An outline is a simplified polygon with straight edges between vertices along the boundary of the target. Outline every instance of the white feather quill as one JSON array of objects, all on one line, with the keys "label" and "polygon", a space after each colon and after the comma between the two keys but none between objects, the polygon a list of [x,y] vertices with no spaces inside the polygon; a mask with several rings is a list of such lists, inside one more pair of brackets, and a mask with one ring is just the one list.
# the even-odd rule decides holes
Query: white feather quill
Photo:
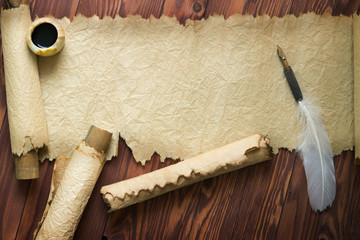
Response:
[{"label": "white feather quill", "polygon": [[331,206],[336,194],[336,185],[335,174],[332,151],[330,141],[320,116],[319,111],[314,108],[309,102],[305,100],[298,101],[299,107],[299,112],[302,117],[303,123],[304,125],[302,133],[302,142],[298,149],[300,151],[303,161],[307,182],[307,186],[310,204],[314,211],[322,211],[329,206]]},{"label": "white feather quill", "polygon": [[281,48],[277,45],[277,51],[284,68],[284,73],[293,95],[299,107],[299,111],[304,126],[302,132],[302,142],[298,148],[302,156],[307,182],[307,186],[310,204],[314,211],[322,211],[329,206],[331,206],[336,194],[336,184],[333,157],[330,141],[322,121],[320,113],[312,104],[304,100],[302,93],[295,76]]}]

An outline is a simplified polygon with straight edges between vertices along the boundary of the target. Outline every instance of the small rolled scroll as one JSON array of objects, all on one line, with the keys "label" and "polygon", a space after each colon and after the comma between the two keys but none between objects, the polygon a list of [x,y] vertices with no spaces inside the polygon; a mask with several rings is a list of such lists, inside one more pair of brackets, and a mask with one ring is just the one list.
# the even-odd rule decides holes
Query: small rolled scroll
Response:
[{"label": "small rolled scroll", "polygon": [[105,202],[111,207],[110,212],[123,208],[133,204],[141,202],[168,192],[200,181],[209,178],[232,171],[260,162],[271,159],[271,149],[269,146],[269,139],[261,135],[257,134],[244,139],[224,146],[193,158],[188,159],[178,163],[158,170],[116,183],[102,187],[100,191]]},{"label": "small rolled scroll", "polygon": [[[20,5],[18,8],[3,10],[1,14],[1,29],[5,76],[7,106],[10,134],[11,146],[12,152],[15,158],[16,176],[19,179],[31,179],[38,178],[39,172],[39,166],[37,154],[38,149],[48,145],[48,135],[46,117],[43,102],[36,57],[28,48],[26,42],[26,38],[27,32],[23,29],[29,29],[32,23],[28,5]],[[23,1],[17,1],[18,4]]]},{"label": "small rolled scroll", "polygon": [[354,27],[353,31],[354,37],[354,42],[353,46],[354,54],[354,95],[353,93],[354,99],[354,126],[355,148],[355,164],[360,165],[360,106],[360,51],[360,45],[359,47],[360,39],[360,16],[356,14],[355,13],[353,17],[354,19]]},{"label": "small rolled scroll", "polygon": [[[111,139],[112,134],[96,127],[91,127],[88,135],[85,140],[76,148],[69,162],[63,161],[60,164],[67,166],[65,172],[59,175],[54,174],[47,208],[45,210],[44,215],[34,235],[34,239],[72,239],[83,212],[104,164],[106,155],[105,153]],[[59,185],[57,189],[55,185]],[[59,184],[59,177],[61,179]]]}]

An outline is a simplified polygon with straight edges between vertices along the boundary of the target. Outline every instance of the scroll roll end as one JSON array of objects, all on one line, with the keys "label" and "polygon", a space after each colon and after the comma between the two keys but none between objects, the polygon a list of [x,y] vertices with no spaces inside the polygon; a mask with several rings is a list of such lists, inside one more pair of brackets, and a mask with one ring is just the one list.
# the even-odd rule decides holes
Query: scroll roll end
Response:
[{"label": "scroll roll end", "polygon": [[112,133],[105,130],[92,125],[89,130],[87,135],[85,139],[85,141],[88,145],[92,147],[97,151],[101,153],[103,152],[105,153],[110,143],[112,135]]},{"label": "scroll roll end", "polygon": [[39,164],[37,152],[33,150],[23,155],[19,156],[15,155],[14,158],[15,158],[15,162],[16,178],[20,180],[24,180],[35,179],[39,177]]}]

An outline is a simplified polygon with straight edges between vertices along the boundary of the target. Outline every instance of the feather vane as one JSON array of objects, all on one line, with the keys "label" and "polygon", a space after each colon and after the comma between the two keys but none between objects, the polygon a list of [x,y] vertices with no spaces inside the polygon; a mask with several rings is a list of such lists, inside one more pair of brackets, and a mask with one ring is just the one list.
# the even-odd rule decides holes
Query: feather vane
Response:
[{"label": "feather vane", "polygon": [[330,141],[322,121],[318,110],[309,102],[305,100],[298,101],[299,107],[299,111],[303,123],[302,142],[298,148],[302,156],[307,182],[307,186],[310,204],[314,211],[322,211],[329,206],[331,206],[336,194],[336,184],[333,157]]}]

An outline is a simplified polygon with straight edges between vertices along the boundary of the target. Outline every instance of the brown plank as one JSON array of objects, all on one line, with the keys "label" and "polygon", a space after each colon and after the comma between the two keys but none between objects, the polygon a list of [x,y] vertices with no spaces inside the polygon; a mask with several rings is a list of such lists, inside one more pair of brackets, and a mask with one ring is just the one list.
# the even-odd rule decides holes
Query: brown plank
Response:
[{"label": "brown plank", "polygon": [[253,239],[274,239],[276,234],[276,230],[281,217],[281,213],[283,208],[285,204],[286,195],[289,187],[291,177],[293,173],[294,163],[295,165],[296,151],[290,152],[282,149],[279,152],[275,161],[267,173],[271,176],[267,178],[269,182],[268,185],[263,184],[257,189],[261,189],[266,194],[264,195],[259,216],[257,220],[257,224],[255,232]]},{"label": "brown plank", "polygon": [[308,199],[306,180],[302,159],[298,156],[295,163],[294,170],[289,189],[286,198],[285,207],[284,205],[283,211],[276,236],[277,239],[315,239],[315,236],[319,234],[315,232],[318,228],[317,224],[319,220],[319,214],[314,213],[311,209]]},{"label": "brown plank", "polygon": [[249,3],[248,4],[248,0],[239,0],[241,1],[231,0],[220,1],[214,0],[208,0],[208,1],[204,18],[208,18],[209,16],[216,15],[222,15],[226,18],[230,17],[230,16],[238,13],[239,14],[245,14],[246,12],[246,7]]},{"label": "brown plank", "polygon": [[181,24],[185,24],[186,19],[198,20],[202,18],[204,14],[207,7],[207,0],[166,0],[164,5],[163,14],[167,16],[171,17],[175,16],[179,21]]},{"label": "brown plank", "polygon": [[[244,188],[238,189],[236,194],[233,197],[235,203],[241,195],[242,201],[232,206],[229,213],[230,215],[232,210],[238,208],[235,219],[229,218],[228,221],[234,221],[236,224],[233,231],[232,238],[252,239],[257,238],[271,239],[274,230],[275,229],[280,218],[280,213],[284,203],[285,195],[289,184],[294,162],[295,154],[294,152],[291,153],[285,150],[280,150],[280,152],[275,156],[271,162],[267,162],[259,165],[249,167],[249,175],[242,180],[244,183]],[[225,234],[228,229],[224,229],[222,234]]]},{"label": "brown plank", "polygon": [[146,0],[122,0],[121,5],[120,11],[120,15],[121,17],[125,17],[129,15],[137,15],[137,14],[143,17],[144,18],[148,18],[152,15],[157,18],[158,18],[162,15],[162,11],[164,2],[164,0],[150,0],[152,1]]},{"label": "brown plank", "polygon": [[209,0],[204,17],[206,18],[214,14],[223,15],[227,18],[237,13],[242,14],[261,15],[266,14],[270,16],[274,16],[281,17],[287,14],[293,14],[298,16],[302,13],[310,12],[314,12],[318,14],[322,14],[326,12],[331,12],[335,15],[341,15],[339,14],[349,15],[360,11],[360,1],[350,1],[338,0],[334,1],[324,0],[306,0],[302,1],[298,0],[283,0],[271,1],[231,0],[225,0],[221,1],[213,0]]},{"label": "brown plank", "polygon": [[276,16],[280,17],[290,13],[291,6],[292,4],[292,0],[263,1],[256,1],[244,0],[240,1],[232,0],[219,1],[213,0],[209,0],[207,9],[206,10],[205,18],[215,14],[223,15],[227,18],[237,13],[240,14],[261,15],[266,14],[270,16]]},{"label": "brown plank", "polygon": [[105,16],[109,16],[114,17],[119,14],[120,10],[121,2],[123,1],[119,0],[107,0],[103,1],[91,0],[80,0],[79,2],[79,6],[77,10],[77,15],[80,14],[89,17],[96,15],[100,17],[98,18],[102,18]]},{"label": "brown plank", "polygon": [[102,186],[110,184],[116,182],[118,178],[119,170],[124,166],[120,166],[122,162],[126,162],[129,155],[129,150],[126,146],[124,141],[120,139],[119,146],[118,157],[114,158],[106,163],[96,184],[93,191],[88,203],[85,209],[82,217],[73,239],[101,239],[104,231],[108,215],[107,212],[107,208],[102,199],[100,194],[100,190]]},{"label": "brown plank", "polygon": [[18,232],[17,239],[27,239],[32,240],[34,231],[37,227],[38,223],[41,219],[44,210],[46,206],[47,200],[49,194],[54,162],[50,162],[46,159],[40,166],[40,171],[39,178],[31,181],[29,192],[27,197]]},{"label": "brown plank", "polygon": [[2,50],[2,38],[0,33],[0,64],[1,62],[0,71],[0,111],[0,126],[2,126],[5,118],[6,107],[6,98],[5,85],[4,66]]},{"label": "brown plank", "polygon": [[143,1],[141,0],[109,0],[105,1],[91,0],[80,0],[78,9],[77,14],[81,14],[85,16],[90,16],[97,15],[101,18],[108,16],[114,17],[119,14],[121,17],[125,17],[129,15],[139,15],[144,18],[148,18],[152,15],[158,18],[162,15],[162,11],[164,0]]},{"label": "brown plank", "polygon": [[354,165],[353,160],[354,159],[353,152],[347,151],[334,159],[337,185],[337,191],[333,206],[329,209],[321,213],[316,213],[312,211],[308,201],[305,173],[301,159],[297,157],[294,170],[282,215],[279,225],[276,237],[278,239],[356,239],[360,238],[360,231],[358,227],[360,212],[360,195],[357,190],[360,186],[360,167]]},{"label": "brown plank", "polygon": [[346,151],[335,159],[336,178],[337,186],[337,194],[332,208],[321,215],[319,238],[350,239],[360,239],[360,230],[359,226],[360,218],[360,166],[354,164],[354,151]]},{"label": "brown plank", "polygon": [[[248,198],[248,191],[247,186],[252,187],[255,185],[251,184],[247,185],[244,180],[247,179],[252,179],[252,172],[259,170],[259,166],[255,171],[252,166],[241,170],[212,179],[209,179],[201,183],[200,187],[199,194],[190,197],[196,199],[198,203],[194,211],[184,224],[181,234],[179,235],[188,237],[192,239],[196,238],[217,239],[223,238],[226,239],[231,239],[237,226],[237,213],[241,209],[235,206],[245,206]],[[258,164],[263,166],[265,164]],[[256,180],[253,183],[255,184]]]},{"label": "brown plank", "polygon": [[[104,235],[109,239],[133,238],[144,239],[168,239],[178,238],[182,239],[205,238],[223,239],[238,238],[251,239],[259,231],[262,236],[274,236],[292,171],[295,154],[282,150],[273,161],[256,165],[231,173],[201,182],[147,201],[110,214]],[[264,223],[256,225],[259,219],[263,219]],[[268,228],[267,224],[271,224],[273,228]]]},{"label": "brown plank", "polygon": [[0,233],[0,239],[15,239],[16,235],[19,225],[23,210],[30,184],[30,181],[25,180],[21,181],[17,180],[15,176],[15,171],[14,160],[13,160],[9,142],[10,142],[8,121],[7,120],[7,114],[5,114],[5,120],[0,132],[0,158],[1,162],[0,173]]},{"label": "brown plank", "polygon": [[333,15],[337,16],[341,14],[347,15],[348,16],[354,13],[360,13],[360,1],[354,1],[340,0],[336,0],[333,9]]},{"label": "brown plank", "polygon": [[64,1],[52,0],[29,0],[31,12],[31,15],[33,19],[37,16],[39,17],[43,17],[48,15],[52,15],[57,18],[62,18],[66,16],[67,17],[71,19],[74,17],[79,3],[79,0],[68,0]]},{"label": "brown plank", "polygon": [[[122,237],[129,238],[139,237],[141,235],[147,233],[141,231],[146,229],[146,225],[156,229],[154,223],[159,221],[154,221],[146,217],[150,216],[153,218],[159,217],[147,212],[157,209],[161,211],[167,211],[171,208],[165,206],[173,202],[159,198],[155,199],[126,208],[126,209],[115,212],[108,215],[109,218],[103,235],[111,239],[117,239]],[[125,141],[121,140],[120,145],[124,154],[111,161],[117,161],[121,165],[111,171],[118,173],[117,178],[110,183],[130,178],[176,163],[177,162],[167,159],[163,162],[160,161],[160,156],[155,153],[152,159],[143,166],[135,161],[133,158],[130,148],[126,146]],[[133,223],[135,221],[140,221],[140,225],[133,224],[131,228],[129,222]],[[139,214],[134,215],[134,211]],[[136,220],[132,218],[136,216]],[[104,205],[103,201],[101,200],[102,204]],[[138,219],[137,216],[141,216]]]}]

